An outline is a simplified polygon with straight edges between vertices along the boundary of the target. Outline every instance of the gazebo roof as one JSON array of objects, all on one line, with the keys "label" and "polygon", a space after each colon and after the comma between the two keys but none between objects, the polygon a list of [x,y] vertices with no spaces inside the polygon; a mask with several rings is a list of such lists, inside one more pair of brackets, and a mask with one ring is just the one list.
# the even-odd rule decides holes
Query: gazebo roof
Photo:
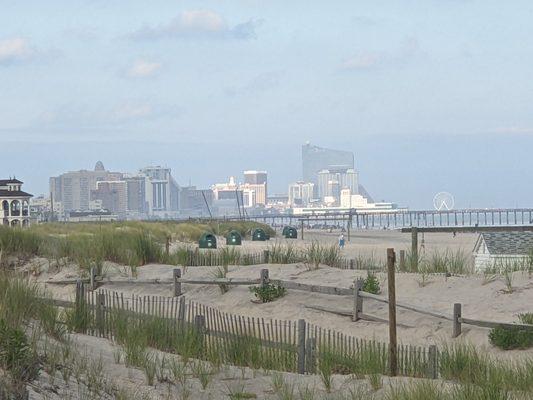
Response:
[{"label": "gazebo roof", "polygon": [[19,198],[23,197],[28,198],[33,197],[33,195],[23,191],[12,191],[8,190],[0,189],[0,197],[7,198]]}]

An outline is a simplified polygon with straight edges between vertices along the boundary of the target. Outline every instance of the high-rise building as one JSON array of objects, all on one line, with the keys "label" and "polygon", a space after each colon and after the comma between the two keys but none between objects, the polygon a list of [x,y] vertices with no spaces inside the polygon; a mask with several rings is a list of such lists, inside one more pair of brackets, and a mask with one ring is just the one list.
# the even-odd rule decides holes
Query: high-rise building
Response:
[{"label": "high-rise building", "polygon": [[102,208],[120,216],[125,216],[128,209],[128,198],[127,181],[98,181],[96,189],[91,191],[91,200],[101,200],[101,208]]},{"label": "high-rise building", "polygon": [[171,174],[171,169],[158,166],[151,166],[140,169],[138,177],[144,177],[146,202],[147,204],[147,211],[150,216],[159,217],[173,217],[177,215],[179,208],[179,187]]},{"label": "high-rise building", "polygon": [[186,215],[208,216],[212,208],[214,195],[213,191],[208,189],[207,190],[197,189],[195,186],[180,187],[180,213]]},{"label": "high-rise building", "polygon": [[251,184],[267,184],[267,173],[268,172],[264,171],[246,170],[248,171],[244,171],[244,183]]},{"label": "high-rise building", "polygon": [[315,197],[313,196],[314,190],[314,184],[300,181],[289,185],[288,196],[288,202],[290,207],[300,206],[307,207],[311,201]]},{"label": "high-rise building", "polygon": [[336,168],[338,169],[324,170],[318,171],[318,197],[322,200],[326,197],[334,197],[338,202],[340,199],[340,190],[347,188],[351,191],[352,194],[359,194],[358,183],[358,173],[353,169]]},{"label": "high-rise building", "polygon": [[249,191],[249,201],[244,203],[250,205],[250,207],[258,205],[266,205],[267,201],[268,194],[267,185],[267,171],[262,171],[248,170],[244,172],[244,184],[239,186],[244,192]]},{"label": "high-rise building", "polygon": [[89,204],[91,200],[91,190],[97,190],[97,181],[117,181],[122,179],[123,174],[118,172],[110,172],[104,169],[102,162],[98,161],[93,171],[84,170],[68,172],[55,177],[50,177],[50,191],[52,194],[54,202],[58,201],[62,203],[65,212],[73,210],[89,210]]},{"label": "high-rise building", "polygon": [[337,150],[322,148],[308,143],[302,146],[302,177],[304,182],[310,182],[318,184],[318,172],[322,170],[349,169],[354,169],[354,155],[352,152],[341,150]]},{"label": "high-rise building", "polygon": [[125,179],[127,191],[127,210],[130,215],[140,217],[145,215],[148,211],[148,206],[146,198],[146,185],[145,183],[146,177],[142,176],[126,176]]}]

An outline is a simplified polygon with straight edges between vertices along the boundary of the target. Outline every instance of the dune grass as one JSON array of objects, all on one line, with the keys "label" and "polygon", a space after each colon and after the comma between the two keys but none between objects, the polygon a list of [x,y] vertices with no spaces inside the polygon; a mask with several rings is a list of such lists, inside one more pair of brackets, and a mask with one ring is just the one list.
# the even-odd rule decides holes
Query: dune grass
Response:
[{"label": "dune grass", "polygon": [[458,382],[464,384],[471,384],[480,387],[490,388],[496,393],[508,391],[529,392],[533,391],[533,359],[528,359],[518,362],[504,361],[498,360],[485,353],[482,353],[472,345],[458,344],[457,345],[445,346],[440,350],[440,373],[442,378]]},{"label": "dune grass", "polygon": [[[226,222],[206,224],[163,222],[112,222],[105,223],[62,224],[58,223],[34,225],[29,228],[11,228],[0,226],[0,251],[2,255],[1,261],[10,256],[25,260],[37,256],[57,261],[67,259],[85,269],[95,267],[100,270],[103,261],[109,261],[124,265],[139,266],[151,263],[186,264],[189,254],[188,250],[182,247],[168,255],[164,250],[166,240],[196,241],[206,231],[225,236],[230,230],[237,230],[244,234],[258,225],[270,232],[270,228],[254,222]],[[237,249],[229,249],[222,255],[235,263],[239,261],[246,261]]]},{"label": "dune grass", "polygon": [[469,275],[474,273],[474,269],[472,257],[468,255],[465,251],[461,249],[454,251],[446,249],[444,250],[435,250],[430,253],[426,253],[421,250],[417,254],[413,254],[410,250],[406,252],[406,256],[405,267],[401,269],[399,268],[400,272],[425,273],[437,273],[461,275]]}]

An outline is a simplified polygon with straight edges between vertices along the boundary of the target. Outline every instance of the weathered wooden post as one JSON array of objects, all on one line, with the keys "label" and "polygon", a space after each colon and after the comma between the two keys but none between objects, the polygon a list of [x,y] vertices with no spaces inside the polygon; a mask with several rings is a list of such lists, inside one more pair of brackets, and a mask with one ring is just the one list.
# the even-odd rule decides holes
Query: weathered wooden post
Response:
[{"label": "weathered wooden post", "polygon": [[76,305],[77,308],[83,304],[81,303],[85,300],[84,285],[83,281],[79,278],[76,283],[75,301]]},{"label": "weathered wooden post", "polygon": [[169,256],[170,252],[170,243],[171,237],[167,235],[166,237],[165,250],[167,257]]},{"label": "weathered wooden post", "polygon": [[351,235],[350,233],[352,221],[352,217],[351,212],[349,218],[349,219],[347,223],[347,240],[350,241],[351,239]]},{"label": "weathered wooden post", "polygon": [[264,263],[267,264],[269,263],[270,256],[270,252],[267,248],[267,250],[263,250],[263,253]]},{"label": "weathered wooden post", "polygon": [[350,259],[349,262],[350,269],[353,270],[355,269],[355,261],[354,259]]},{"label": "weathered wooden post", "polygon": [[96,269],[95,267],[91,267],[90,270],[90,279],[89,286],[91,291],[94,291],[96,288]]},{"label": "weathered wooden post", "polygon": [[185,298],[183,295],[180,299],[178,309],[178,318],[180,329],[182,329],[183,330],[185,326],[185,309],[186,305],[185,302]]},{"label": "weathered wooden post", "polygon": [[460,320],[462,312],[462,305],[459,303],[455,303],[453,309],[453,325],[452,338],[454,338],[458,337],[461,333],[461,324]]},{"label": "weathered wooden post", "polygon": [[182,295],[182,290],[181,283],[179,280],[181,277],[181,269],[178,268],[173,270],[173,277],[174,293],[174,297],[178,297],[178,296]]},{"label": "weathered wooden post", "polygon": [[298,322],[298,374],[305,374],[305,350],[306,350],[305,346],[306,340],[305,342],[306,336],[306,323],[304,319],[299,319]]},{"label": "weathered wooden post", "polygon": [[405,250],[401,249],[403,250],[400,250],[400,254],[399,269],[400,271],[404,271],[406,270],[405,261]]},{"label": "weathered wooden post", "polygon": [[413,226],[411,231],[412,235],[411,254],[411,264],[410,269],[414,272],[418,271],[418,231],[417,227]]},{"label": "weathered wooden post", "polygon": [[306,372],[313,374],[316,372],[316,339],[314,338],[307,338],[306,343]]},{"label": "weathered wooden post", "polygon": [[104,293],[100,292],[97,293],[96,316],[96,323],[99,335],[100,336],[105,336],[104,318],[105,306],[105,297]]},{"label": "weathered wooden post", "polygon": [[389,354],[390,376],[397,376],[398,372],[397,353],[397,337],[396,314],[395,278],[395,254],[394,249],[388,247],[387,252],[388,285],[389,309]]},{"label": "weathered wooden post", "polygon": [[269,270],[267,269],[261,269],[260,274],[260,283],[261,287],[265,287],[269,282]]},{"label": "weathered wooden post", "polygon": [[201,315],[195,315],[194,324],[196,330],[203,333],[205,330],[205,316]]},{"label": "weathered wooden post", "polygon": [[363,299],[360,295],[360,291],[362,290],[364,281],[361,279],[357,279],[354,283],[354,307],[353,312],[352,321],[357,321],[361,318],[360,315],[362,313],[363,309]]},{"label": "weathered wooden post", "polygon": [[437,379],[438,375],[437,360],[437,349],[436,345],[430,345],[428,351],[428,377],[431,379]]},{"label": "weathered wooden post", "polygon": [[301,223],[301,240],[304,240],[304,221],[302,218]]},{"label": "weathered wooden post", "polygon": [[197,334],[197,336],[198,344],[201,350],[202,351],[204,343],[204,336],[206,331],[205,322],[205,316],[201,315],[195,315],[194,324],[195,330]]}]

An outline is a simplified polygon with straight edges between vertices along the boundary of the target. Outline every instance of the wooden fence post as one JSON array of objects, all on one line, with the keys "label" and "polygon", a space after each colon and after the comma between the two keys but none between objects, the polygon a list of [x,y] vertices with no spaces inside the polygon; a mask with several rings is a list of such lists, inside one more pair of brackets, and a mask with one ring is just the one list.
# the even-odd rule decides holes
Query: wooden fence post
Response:
[{"label": "wooden fence post", "polygon": [[182,291],[181,282],[180,282],[177,280],[181,278],[181,269],[178,268],[173,270],[173,275],[174,293],[174,297],[177,297],[182,295]]},{"label": "wooden fence post", "polygon": [[75,298],[76,307],[79,307],[85,299],[84,286],[84,282],[80,279],[78,279],[76,283],[76,287]]},{"label": "wooden fence post", "polygon": [[350,241],[351,241],[351,234],[350,230],[352,222],[352,218],[351,213],[347,223],[347,240]]},{"label": "wooden fence post", "polygon": [[185,326],[185,306],[186,308],[185,301],[185,297],[181,297],[179,302],[178,315],[178,319],[180,328],[183,330]]},{"label": "wooden fence post", "polygon": [[363,299],[360,295],[360,291],[362,290],[364,281],[362,280],[364,279],[357,279],[354,283],[354,307],[353,312],[352,321],[358,321],[363,310]]},{"label": "wooden fence post", "polygon": [[92,290],[96,289],[96,268],[92,266],[90,270],[89,285],[91,289]]},{"label": "wooden fence post", "polygon": [[170,238],[171,240],[170,236],[166,236],[165,250],[166,256],[169,256],[170,252]]},{"label": "wooden fence post", "polygon": [[195,315],[194,324],[196,330],[203,333],[205,330],[205,316],[201,315]]},{"label": "wooden fence post", "polygon": [[415,272],[418,271],[418,231],[417,227],[412,227],[411,233],[412,233],[411,255],[411,260],[412,265],[410,266],[410,270]]},{"label": "wooden fence post", "polygon": [[458,337],[461,333],[461,323],[458,318],[461,318],[462,310],[462,305],[459,303],[455,303],[453,309],[453,325],[452,338],[454,338]]},{"label": "wooden fence post", "polygon": [[428,351],[428,378],[433,379],[437,379],[438,375],[437,360],[437,349],[436,345],[430,345]]},{"label": "wooden fence post", "polygon": [[260,281],[261,287],[265,287],[269,282],[269,270],[267,269],[261,269],[260,274]]},{"label": "wooden fence post", "polygon": [[103,336],[105,335],[104,322],[105,297],[104,293],[100,292],[98,293],[97,294],[96,315],[96,323],[99,335]]},{"label": "wooden fence post", "polygon": [[316,371],[316,339],[314,338],[307,338],[306,343],[306,355],[305,359],[306,363],[306,371],[311,374],[314,374]]},{"label": "wooden fence post", "polygon": [[305,343],[306,323],[304,319],[298,319],[298,349],[297,347],[298,354],[298,374],[305,374]]},{"label": "wooden fence post", "polygon": [[354,259],[350,259],[349,262],[350,269],[353,270],[355,269],[355,261]]},{"label": "wooden fence post", "polygon": [[206,327],[205,316],[203,315],[195,315],[194,324],[195,330],[197,333],[200,347],[203,349],[205,332],[206,332]]},{"label": "wooden fence post", "polygon": [[397,376],[398,372],[397,353],[397,338],[396,315],[395,277],[395,254],[394,249],[388,247],[387,252],[388,285],[389,309],[389,336],[390,340],[389,345],[389,356],[390,376]]},{"label": "wooden fence post", "polygon": [[404,271],[406,270],[405,261],[405,250],[400,250],[399,271]]},{"label": "wooden fence post", "polygon": [[264,250],[263,253],[264,263],[267,264],[269,263],[269,259],[270,251],[268,250]]}]

